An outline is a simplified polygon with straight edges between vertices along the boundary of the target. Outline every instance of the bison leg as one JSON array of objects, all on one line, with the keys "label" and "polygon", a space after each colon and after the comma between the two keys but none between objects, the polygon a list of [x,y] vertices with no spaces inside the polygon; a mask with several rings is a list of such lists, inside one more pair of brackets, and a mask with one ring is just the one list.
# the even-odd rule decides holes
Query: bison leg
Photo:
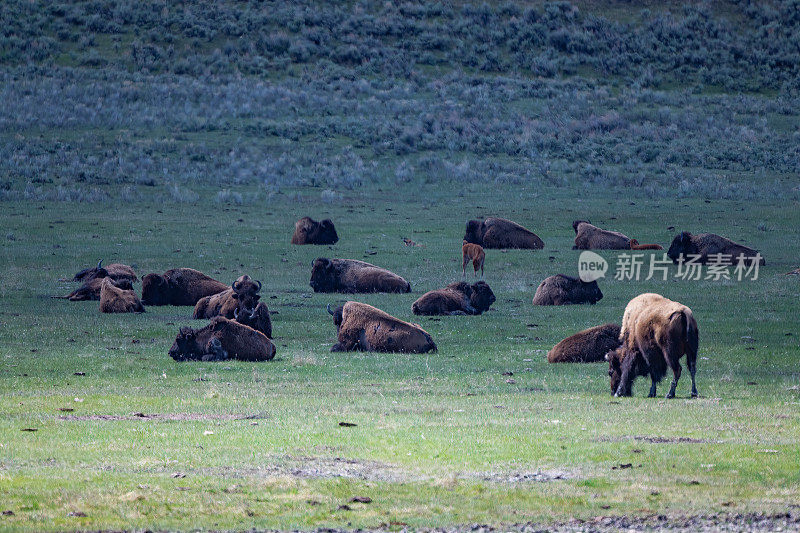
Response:
[{"label": "bison leg", "polygon": [[466,279],[466,267],[467,265],[470,261],[468,256],[464,254],[463,258],[462,267],[462,275],[463,279]]},{"label": "bison leg", "polygon": [[652,371],[651,372],[651,387],[648,396],[650,398],[656,397],[657,379]]},{"label": "bison leg", "polygon": [[695,398],[699,396],[696,386],[695,379],[696,367],[696,363],[697,353],[691,350],[687,355],[687,365],[690,373],[692,384],[691,397]]},{"label": "bison leg", "polygon": [[682,370],[680,363],[676,358],[674,360],[665,353],[665,356],[673,372],[673,380],[670,386],[669,392],[666,396],[666,398],[670,399],[675,397],[676,387],[681,374]]}]

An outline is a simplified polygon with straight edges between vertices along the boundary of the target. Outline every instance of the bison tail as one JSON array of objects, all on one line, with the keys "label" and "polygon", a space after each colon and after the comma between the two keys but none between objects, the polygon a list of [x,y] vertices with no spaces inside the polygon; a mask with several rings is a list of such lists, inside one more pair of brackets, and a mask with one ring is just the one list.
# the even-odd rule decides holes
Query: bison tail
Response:
[{"label": "bison tail", "polygon": [[696,322],[691,311],[687,309],[683,311],[684,320],[686,321],[686,340],[691,351],[696,354],[699,347],[699,334]]}]

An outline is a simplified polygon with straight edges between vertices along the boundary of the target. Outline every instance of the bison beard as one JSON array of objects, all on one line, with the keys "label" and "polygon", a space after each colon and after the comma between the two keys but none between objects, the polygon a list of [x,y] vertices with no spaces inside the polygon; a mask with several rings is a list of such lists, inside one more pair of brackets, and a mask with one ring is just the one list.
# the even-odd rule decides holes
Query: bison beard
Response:
[{"label": "bison beard", "polygon": [[328,305],[328,311],[334,318],[334,323],[337,327],[338,341],[330,350],[334,352],[362,350],[367,351],[411,353],[424,353],[437,350],[436,345],[430,335],[418,325],[405,322],[369,305],[351,301],[333,311]]}]

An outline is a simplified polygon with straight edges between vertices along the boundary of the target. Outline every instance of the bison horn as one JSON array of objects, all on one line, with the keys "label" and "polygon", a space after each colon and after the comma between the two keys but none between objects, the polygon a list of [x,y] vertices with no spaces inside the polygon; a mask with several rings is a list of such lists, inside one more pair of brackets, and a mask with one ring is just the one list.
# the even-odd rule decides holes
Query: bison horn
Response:
[{"label": "bison horn", "polygon": [[238,282],[234,281],[231,286],[234,291],[234,292],[238,292],[237,290],[236,283]]},{"label": "bison horn", "polygon": [[327,310],[329,314],[334,315],[334,313],[331,309],[331,305],[329,303],[327,306]]},{"label": "bison horn", "polygon": [[238,321],[239,313],[239,309],[238,307],[234,309],[234,319]]},{"label": "bison horn", "polygon": [[262,287],[262,283],[258,280],[255,280],[258,285],[257,291],[255,292],[259,292],[260,291]]},{"label": "bison horn", "polygon": [[315,261],[314,258],[313,260],[312,258],[311,265],[313,269]]},{"label": "bison horn", "polygon": [[101,267],[101,266],[103,259],[98,260],[97,269],[100,269]]}]

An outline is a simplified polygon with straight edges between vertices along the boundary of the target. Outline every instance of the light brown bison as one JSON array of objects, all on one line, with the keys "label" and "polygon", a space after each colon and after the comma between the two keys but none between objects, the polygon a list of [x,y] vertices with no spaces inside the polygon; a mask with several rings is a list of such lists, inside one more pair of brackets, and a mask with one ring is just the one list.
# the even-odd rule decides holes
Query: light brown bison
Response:
[{"label": "light brown bison", "polygon": [[132,282],[128,279],[123,279],[114,281],[113,278],[108,278],[102,277],[100,278],[93,278],[88,281],[84,282],[82,286],[64,297],[54,297],[59,298],[68,299],[72,301],[100,300],[101,285],[104,279],[111,279],[118,288],[125,290],[133,290]]},{"label": "light brown bison", "polygon": [[139,281],[132,267],[118,263],[113,263],[103,268],[101,259],[96,267],[88,268],[80,271],[73,277],[73,281],[80,281],[87,282],[96,278],[100,278],[109,277],[116,281],[126,279],[132,282]]},{"label": "light brown bison", "polygon": [[485,254],[484,250],[480,245],[463,241],[462,250],[462,270],[463,278],[466,279],[466,267],[470,260],[473,264],[474,272],[476,276],[479,268],[481,272],[481,278],[483,278],[484,272],[484,268]]},{"label": "light brown bison", "polygon": [[179,268],[166,271],[163,275],[152,273],[145,276],[142,281],[142,299],[145,305],[160,306],[158,305],[194,306],[201,298],[227,290],[229,286],[214,279],[196,270],[189,268]]},{"label": "light brown bison", "polygon": [[313,261],[310,285],[315,292],[365,293],[380,292],[387,292],[406,293],[411,291],[410,284],[403,278],[387,270],[362,261],[349,259],[329,259],[321,257]]},{"label": "light brown bison", "polygon": [[331,348],[332,352],[361,350],[366,351],[417,353],[425,353],[438,350],[430,335],[418,325],[402,321],[372,306],[357,302],[350,301],[333,311],[328,305],[328,311],[334,318],[334,323],[337,327],[338,335],[338,342]]},{"label": "light brown bison", "polygon": [[471,220],[466,223],[465,242],[477,244],[488,249],[540,249],[544,248],[544,243],[536,234],[516,223],[506,219],[490,217],[482,221],[478,220]]},{"label": "light brown bison", "polygon": [[679,360],[685,353],[692,381],[691,397],[698,396],[695,380],[697,355],[699,344],[699,335],[698,328],[691,309],[686,306],[653,293],[645,293],[631,300],[626,308],[620,335],[623,344],[607,355],[611,389],[615,396],[631,396],[633,382],[638,375],[649,375],[651,379],[650,397],[655,397],[657,383],[662,380],[668,368],[673,371],[673,379],[667,397],[673,399],[682,369]]},{"label": "light brown bison", "polygon": [[204,328],[196,329],[189,327],[182,327],[168,354],[176,361],[194,360],[213,361],[232,359],[247,361],[265,361],[273,359],[276,353],[276,348],[269,338],[262,333],[240,323],[219,316],[214,318]]},{"label": "light brown bison", "polygon": [[663,250],[663,246],[656,244],[639,244],[638,240],[631,238],[630,245],[631,250]]},{"label": "light brown bison", "polygon": [[234,320],[242,324],[250,327],[262,333],[271,339],[272,335],[271,315],[267,306],[264,302],[259,302],[251,311],[243,310],[243,307],[237,307],[234,311]]},{"label": "light brown bison", "polygon": [[444,288],[427,292],[412,304],[412,312],[416,315],[478,315],[487,310],[496,300],[495,296],[487,283],[480,281],[472,285],[462,281],[450,284]]},{"label": "light brown bison", "polygon": [[584,220],[577,220],[572,223],[576,234],[573,249],[582,249],[586,250],[595,249],[631,249],[631,239],[625,235],[619,232],[604,230]]},{"label": "light brown bison", "polygon": [[193,314],[194,319],[211,318],[218,316],[223,316],[229,319],[234,319],[234,310],[240,307],[242,312],[252,312],[258,303],[260,297],[259,292],[262,286],[260,281],[254,280],[247,275],[243,275],[233,282],[231,286],[225,290],[212,295],[203,297],[196,303]]},{"label": "light brown bison", "polygon": [[738,244],[724,237],[712,233],[692,234],[688,232],[682,232],[674,238],[667,253],[668,257],[677,264],[681,255],[688,261],[690,256],[695,255],[699,256],[696,263],[706,263],[718,259],[710,257],[719,254],[728,257],[719,257],[721,264],[737,264],[739,256],[743,256],[748,264],[758,257],[760,265],[764,266],[765,260],[757,250]]},{"label": "light brown bison", "polygon": [[133,290],[125,290],[118,287],[111,278],[102,278],[100,294],[100,301],[99,310],[104,313],[140,313],[145,312],[144,306],[136,294]]},{"label": "light brown bison", "polygon": [[549,277],[542,281],[538,287],[532,301],[533,305],[556,305],[579,304],[589,303],[593,305],[598,301],[602,299],[603,295],[599,288],[597,281],[587,282],[582,281],[581,279],[561,274],[557,274]]},{"label": "light brown bison", "polygon": [[318,222],[309,217],[303,217],[296,222],[294,232],[291,239],[291,244],[300,245],[322,245],[335,244],[339,239],[333,223],[329,218]]},{"label": "light brown bison", "polygon": [[548,363],[568,363],[601,362],[605,360],[605,356],[609,351],[614,350],[621,344],[619,339],[620,329],[619,324],[605,324],[583,330],[562,340],[551,349],[547,355]]}]

